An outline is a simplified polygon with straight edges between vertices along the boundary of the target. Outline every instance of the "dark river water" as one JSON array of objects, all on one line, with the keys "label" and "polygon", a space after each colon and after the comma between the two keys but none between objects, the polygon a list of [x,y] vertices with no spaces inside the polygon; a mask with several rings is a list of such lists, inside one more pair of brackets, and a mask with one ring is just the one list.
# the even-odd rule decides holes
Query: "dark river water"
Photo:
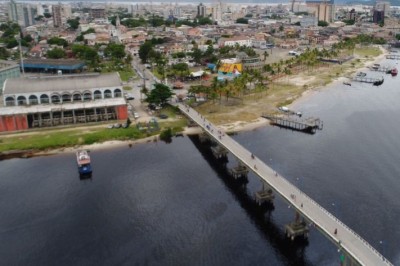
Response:
[{"label": "dark river water", "polygon": [[[77,171],[75,155],[71,153],[27,159],[15,159],[0,161],[0,265],[339,265],[339,254],[336,247],[317,230],[311,227],[309,241],[288,241],[283,234],[284,225],[294,220],[294,213],[283,200],[277,197],[273,209],[255,209],[252,199],[254,193],[261,189],[261,183],[257,177],[250,173],[247,185],[239,185],[232,182],[221,163],[212,158],[207,145],[200,144],[196,137],[178,137],[169,144],[158,142],[91,152],[94,172],[92,179],[80,180]],[[309,116],[319,116],[324,122],[323,130],[311,135],[270,126],[236,135],[235,139],[335,215],[364,238],[396,265],[400,265],[400,196],[400,93],[399,78],[385,77],[385,83],[378,88],[367,84],[353,83],[352,87],[339,84],[312,94],[296,103],[294,108]],[[236,164],[235,158],[229,156],[228,168]],[[396,61],[386,61],[392,65]]]}]

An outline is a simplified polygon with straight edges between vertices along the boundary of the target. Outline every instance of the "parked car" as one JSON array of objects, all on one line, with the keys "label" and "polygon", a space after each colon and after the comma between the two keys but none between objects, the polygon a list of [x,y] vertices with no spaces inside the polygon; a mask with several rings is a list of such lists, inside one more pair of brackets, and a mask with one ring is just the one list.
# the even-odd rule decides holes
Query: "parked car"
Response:
[{"label": "parked car", "polygon": [[134,100],[134,96],[132,94],[128,93],[125,95],[125,98],[128,100]]},{"label": "parked car", "polygon": [[160,113],[159,118],[163,119],[167,119],[168,117],[169,116],[165,114],[161,114]]},{"label": "parked car", "polygon": [[135,119],[139,118],[140,117],[138,113],[136,112],[133,113]]},{"label": "parked car", "polygon": [[119,123],[117,123],[113,125],[113,128],[120,128],[122,125]]}]

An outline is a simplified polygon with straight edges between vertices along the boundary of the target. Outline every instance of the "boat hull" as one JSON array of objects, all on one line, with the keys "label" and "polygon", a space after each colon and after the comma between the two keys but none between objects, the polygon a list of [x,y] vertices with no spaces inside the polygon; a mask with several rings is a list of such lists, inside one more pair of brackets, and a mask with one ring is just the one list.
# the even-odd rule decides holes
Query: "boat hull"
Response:
[{"label": "boat hull", "polygon": [[86,165],[78,166],[78,171],[80,175],[88,175],[92,173],[92,168],[90,164]]}]

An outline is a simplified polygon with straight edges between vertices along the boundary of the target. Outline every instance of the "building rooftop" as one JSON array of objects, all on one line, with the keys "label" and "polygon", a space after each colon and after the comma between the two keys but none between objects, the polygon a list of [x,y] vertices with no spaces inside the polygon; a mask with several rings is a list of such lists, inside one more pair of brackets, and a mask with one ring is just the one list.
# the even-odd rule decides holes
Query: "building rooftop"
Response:
[{"label": "building rooftop", "polygon": [[39,77],[11,78],[6,80],[3,87],[3,95],[9,94],[28,93],[46,92],[50,91],[55,92],[72,91],[81,91],[95,88],[116,87],[121,87],[121,82],[118,72],[99,75],[100,74],[73,75],[67,75],[51,76]]},{"label": "building rooftop", "polygon": [[85,62],[79,60],[69,59],[38,59],[30,58],[24,60],[24,68],[35,68],[52,69],[56,69],[75,70],[81,68],[85,65]]},{"label": "building rooftop", "polygon": [[64,111],[80,109],[97,108],[110,106],[115,106],[126,105],[126,102],[124,98],[110,98],[108,99],[99,99],[94,101],[74,103],[58,104],[35,105],[27,106],[23,106],[1,107],[0,110],[0,116],[22,114],[37,113],[54,112],[63,110]]},{"label": "building rooftop", "polygon": [[19,65],[16,62],[12,61],[0,60],[0,71],[2,71],[8,69],[18,67],[19,69]]}]

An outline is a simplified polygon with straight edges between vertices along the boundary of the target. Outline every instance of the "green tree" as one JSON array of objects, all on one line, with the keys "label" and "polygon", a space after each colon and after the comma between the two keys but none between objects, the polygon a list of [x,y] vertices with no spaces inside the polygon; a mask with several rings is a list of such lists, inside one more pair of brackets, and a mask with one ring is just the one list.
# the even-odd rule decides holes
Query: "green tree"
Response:
[{"label": "green tree", "polygon": [[50,18],[53,16],[49,13],[44,13],[44,17],[46,18]]},{"label": "green tree", "polygon": [[193,48],[192,51],[192,56],[195,63],[200,64],[201,62],[201,61],[203,54],[200,49],[196,48]]},{"label": "green tree", "polygon": [[10,56],[10,54],[6,48],[2,47],[0,47],[0,59],[7,60]]},{"label": "green tree", "polygon": [[80,23],[79,22],[79,18],[75,18],[77,19],[69,19],[67,20],[67,24],[69,25],[71,29],[75,30],[78,29]]},{"label": "green tree", "polygon": [[163,84],[159,83],[158,83],[154,85],[155,88],[148,93],[147,96],[146,100],[148,103],[159,104],[164,105],[174,94],[172,90],[167,86]]},{"label": "green tree", "polygon": [[145,43],[140,46],[139,51],[139,58],[141,59],[142,63],[147,63],[148,61],[150,52],[153,50],[153,46],[151,42],[146,41]]},{"label": "green tree", "polygon": [[321,27],[326,27],[330,24],[328,22],[324,21],[320,21],[322,20],[318,21],[318,24],[317,25]]},{"label": "green tree", "polygon": [[72,46],[72,51],[75,56],[79,58],[90,62],[93,64],[99,61],[99,57],[97,52],[95,49],[88,46],[77,44],[76,44]]},{"label": "green tree", "polygon": [[33,40],[32,36],[29,34],[25,36],[24,35],[23,40],[26,41],[28,43],[32,42]]},{"label": "green tree", "polygon": [[243,24],[248,24],[248,19],[246,18],[238,18],[236,21],[236,23]]},{"label": "green tree", "polygon": [[51,45],[56,45],[66,47],[68,46],[68,42],[64,39],[57,37],[53,37],[51,38],[46,42]]},{"label": "green tree", "polygon": [[59,48],[55,48],[53,49],[48,51],[47,53],[47,57],[53,59],[57,59],[64,58],[65,56],[65,51],[63,49]]},{"label": "green tree", "polygon": [[200,17],[202,18],[198,18],[198,24],[201,25],[212,25],[213,23],[213,21],[208,17]]},{"label": "green tree", "polygon": [[120,59],[124,57],[125,57],[126,53],[125,52],[125,46],[122,44],[109,43],[105,49],[104,51],[105,55],[111,57],[115,59]]},{"label": "green tree", "polygon": [[41,15],[38,16],[34,18],[36,21],[39,21],[43,19],[45,17]]}]

